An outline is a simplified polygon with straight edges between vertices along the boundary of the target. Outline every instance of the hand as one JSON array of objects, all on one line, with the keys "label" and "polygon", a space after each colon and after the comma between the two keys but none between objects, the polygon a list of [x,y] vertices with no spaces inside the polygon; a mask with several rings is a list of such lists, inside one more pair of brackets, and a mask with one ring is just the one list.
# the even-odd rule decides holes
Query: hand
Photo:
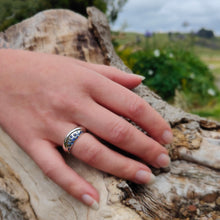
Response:
[{"label": "hand", "polygon": [[[63,141],[68,132],[78,126],[83,126],[92,133],[81,134],[72,147],[71,154],[90,165],[96,168],[119,177],[130,180],[136,183],[149,183],[153,181],[154,177],[149,168],[144,164],[126,157],[108,148],[98,141],[93,134],[122,149],[137,156],[147,163],[157,167],[167,167],[170,161],[165,148],[160,145],[172,142],[172,134],[169,126],[156,111],[151,108],[147,103],[127,88],[132,88],[141,83],[141,78],[133,74],[128,74],[111,67],[87,63],[67,57],[15,50],[0,50],[0,95],[1,110],[0,115],[0,124],[6,131],[32,158],[39,166],[46,175],[70,194],[93,208],[97,208],[99,196],[95,188],[83,179],[66,164],[56,147],[63,145]],[[151,135],[152,139],[144,134],[118,115],[122,115],[134,121]]]}]

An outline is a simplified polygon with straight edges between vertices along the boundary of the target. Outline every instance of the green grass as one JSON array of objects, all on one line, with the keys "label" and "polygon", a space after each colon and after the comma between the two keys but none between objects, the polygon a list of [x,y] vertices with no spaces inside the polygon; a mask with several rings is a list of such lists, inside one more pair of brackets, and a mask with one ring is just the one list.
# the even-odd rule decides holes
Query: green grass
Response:
[{"label": "green grass", "polygon": [[[195,50],[196,54],[207,64],[213,73],[216,79],[216,81],[215,81],[218,88],[220,89],[220,49],[215,50],[208,48],[201,47],[197,46]],[[216,115],[219,114],[217,110]],[[220,38],[217,39],[220,41]],[[220,106],[219,107],[220,109]]]},{"label": "green grass", "polygon": [[[136,49],[140,49],[143,48],[146,44],[146,39],[144,35],[143,34],[128,32],[130,33],[125,32],[125,33],[112,32],[112,37],[113,41],[117,43],[117,44],[125,47],[129,46],[133,46],[135,50]],[[163,45],[169,42],[169,40],[167,34],[155,34],[154,37],[150,38],[148,38],[147,43],[150,45],[148,46],[153,46],[155,47],[157,43],[157,47],[158,46],[161,46],[159,44]],[[137,42],[139,37],[140,41],[139,45]]]},{"label": "green grass", "polygon": [[213,106],[215,107],[208,107],[210,106],[196,110],[192,110],[191,112],[195,114],[197,114],[203,117],[220,121],[220,100]]}]

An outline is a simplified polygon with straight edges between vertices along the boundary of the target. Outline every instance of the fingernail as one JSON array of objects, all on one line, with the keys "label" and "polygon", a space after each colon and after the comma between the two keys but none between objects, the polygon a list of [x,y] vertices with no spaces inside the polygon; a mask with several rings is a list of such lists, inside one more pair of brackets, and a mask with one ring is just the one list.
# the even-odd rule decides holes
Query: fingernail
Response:
[{"label": "fingernail", "polygon": [[157,164],[162,168],[164,168],[169,167],[170,163],[170,159],[169,156],[163,153],[159,155],[156,160]]},{"label": "fingernail", "polygon": [[142,183],[153,184],[151,183],[155,182],[155,176],[151,173],[144,170],[141,170],[137,171],[137,172],[135,176],[136,181]]},{"label": "fingernail", "polygon": [[168,144],[172,142],[173,140],[173,135],[170,131],[166,130],[166,132],[165,130],[162,136],[163,139],[166,144]]},{"label": "fingernail", "polygon": [[144,76],[138,74],[134,74],[134,73],[132,74],[140,78],[142,81],[146,79]]},{"label": "fingernail", "polygon": [[89,195],[88,194],[84,194],[82,197],[82,201],[88,206],[95,210],[98,210],[99,209],[99,205],[98,202]]}]

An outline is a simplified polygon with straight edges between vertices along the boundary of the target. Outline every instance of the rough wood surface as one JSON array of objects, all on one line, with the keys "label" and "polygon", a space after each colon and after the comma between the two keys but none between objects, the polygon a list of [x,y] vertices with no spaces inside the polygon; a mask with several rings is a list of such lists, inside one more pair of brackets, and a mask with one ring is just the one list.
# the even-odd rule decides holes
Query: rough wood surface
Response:
[{"label": "rough wood surface", "polygon": [[[213,220],[220,219],[220,124],[184,112],[169,105],[145,86],[139,85],[134,91],[153,106],[172,126],[175,138],[173,144],[166,146],[169,150],[172,161],[170,169],[166,170],[152,169],[156,176],[156,183],[150,186],[138,185],[105,174],[90,167],[68,155],[64,155],[68,164],[97,188],[101,196],[100,207],[99,211],[94,211],[83,205],[70,196],[48,179],[35,164],[1,129],[0,132],[0,219],[29,219],[50,220],[54,219],[65,220],[85,220],[130,220],[153,219],[192,219]],[[89,19],[87,19],[73,12],[66,10],[51,10],[42,12],[27,20],[10,28],[4,33],[0,33],[1,37],[14,48],[52,53],[74,57],[91,62],[112,65],[128,72],[131,72],[122,62],[115,53],[110,38],[110,32],[105,16],[94,8],[88,8]]]}]

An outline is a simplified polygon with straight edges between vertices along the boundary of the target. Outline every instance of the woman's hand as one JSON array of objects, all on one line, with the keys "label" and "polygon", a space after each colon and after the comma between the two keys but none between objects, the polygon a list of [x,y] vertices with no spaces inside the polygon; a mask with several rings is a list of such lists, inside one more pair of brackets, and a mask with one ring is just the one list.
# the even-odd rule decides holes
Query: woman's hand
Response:
[{"label": "woman's hand", "polygon": [[[0,116],[0,124],[6,131],[32,158],[36,162],[46,175],[70,194],[93,208],[97,208],[99,196],[95,188],[82,178],[68,166],[56,148],[63,145],[64,139],[68,132],[79,126],[84,127],[92,133],[81,134],[72,147],[71,154],[88,164],[96,168],[119,177],[130,180],[136,183],[150,183],[155,179],[150,169],[144,164],[126,157],[110,149],[97,140],[92,134],[101,138],[123,150],[135,155],[154,167],[167,167],[170,161],[165,148],[160,145],[172,142],[172,134],[169,126],[156,111],[151,108],[147,103],[127,88],[132,88],[141,83],[141,78],[133,74],[128,74],[111,67],[86,63],[75,59],[60,56],[15,50],[2,50],[0,52],[0,103],[1,107]],[[118,115],[130,118],[150,134],[152,139],[144,134]]]}]

